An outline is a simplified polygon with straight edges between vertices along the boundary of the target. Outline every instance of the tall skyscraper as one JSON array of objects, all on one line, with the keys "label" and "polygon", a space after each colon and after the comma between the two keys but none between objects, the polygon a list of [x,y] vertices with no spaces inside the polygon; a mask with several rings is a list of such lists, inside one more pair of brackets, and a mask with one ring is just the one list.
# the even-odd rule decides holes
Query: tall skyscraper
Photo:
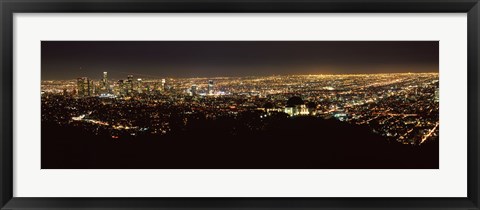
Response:
[{"label": "tall skyscraper", "polygon": [[208,83],[208,87],[207,92],[209,95],[213,95],[214,91],[214,84],[213,80],[209,80]]},{"label": "tall skyscraper", "polygon": [[133,95],[134,87],[133,75],[128,75],[127,78],[126,85],[127,95],[129,96]]},{"label": "tall skyscraper", "polygon": [[115,95],[122,96],[126,95],[125,92],[124,84],[124,80],[118,80],[115,84],[114,82],[113,91],[113,92]]},{"label": "tall skyscraper", "polygon": [[193,96],[197,95],[197,85],[193,84],[195,85],[192,85],[190,91],[192,95]]},{"label": "tall skyscraper", "polygon": [[77,95],[80,97],[84,97],[93,95],[93,81],[91,81],[86,77],[79,77],[81,78],[77,78]]},{"label": "tall skyscraper", "polygon": [[108,93],[110,92],[109,88],[110,89],[109,85],[108,80],[107,72],[103,72],[103,77],[101,81],[100,87],[101,93]]},{"label": "tall skyscraper", "polygon": [[167,80],[163,79],[161,81],[161,89],[162,91],[166,91],[166,81]]},{"label": "tall skyscraper", "polygon": [[81,97],[84,96],[84,78],[77,78],[77,95]]},{"label": "tall skyscraper", "polygon": [[141,78],[138,78],[137,81],[136,87],[137,93],[143,93],[143,83]]}]

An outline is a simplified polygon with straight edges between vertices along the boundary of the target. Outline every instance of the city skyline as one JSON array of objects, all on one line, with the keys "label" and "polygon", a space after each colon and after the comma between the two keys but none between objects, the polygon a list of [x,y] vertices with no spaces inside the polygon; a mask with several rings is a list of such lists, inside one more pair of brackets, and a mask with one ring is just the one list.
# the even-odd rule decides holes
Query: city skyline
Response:
[{"label": "city skyline", "polygon": [[[117,78],[113,78],[109,77],[112,82],[120,80],[127,79],[129,75],[133,75],[137,79],[141,79],[145,81],[152,81],[164,79],[212,79],[233,78],[237,78],[260,77],[264,77],[287,76],[349,76],[354,75],[358,76],[363,75],[367,75],[390,74],[440,74],[437,72],[387,72],[389,73],[381,72],[376,73],[351,73],[337,74],[333,73],[325,74],[280,74],[264,75],[260,76],[256,75],[236,76],[227,76],[195,77],[167,77],[155,76],[155,77],[147,75],[132,73],[126,74],[123,76]],[[93,80],[100,81],[102,80],[102,74],[109,71],[105,71],[101,72],[98,72],[96,76],[88,77],[80,75],[74,78],[61,79],[59,80],[50,79],[41,80],[46,82],[51,81],[68,81],[75,80],[85,77]]]},{"label": "city skyline", "polygon": [[425,72],[438,72],[438,41],[359,41],[336,42],[324,41],[136,41],[126,42],[104,41],[42,41],[42,80],[58,80],[73,79],[83,76],[93,78],[98,78],[97,73],[107,71],[112,79],[120,79],[132,74],[144,78],[166,78],[229,77],[284,75],[353,74]]},{"label": "city skyline", "polygon": [[[210,103],[214,101],[221,100],[218,105],[225,106],[226,100],[248,99],[258,103],[242,111],[255,110],[265,110],[269,115],[273,112],[285,113],[289,116],[315,116],[325,118],[333,117],[341,121],[355,121],[356,108],[372,103],[379,103],[385,99],[401,95],[401,102],[404,103],[411,100],[416,100],[420,97],[424,100],[438,109],[439,96],[438,85],[438,73],[407,73],[373,74],[323,75],[287,75],[235,77],[160,79],[145,80],[129,75],[124,80],[110,80],[107,72],[102,72],[102,78],[97,80],[86,77],[80,77],[75,80],[55,81],[42,81],[42,95],[51,96],[58,95],[80,99],[89,98],[112,99],[116,101],[134,100],[151,101],[155,104],[160,104],[170,101],[176,103],[180,101],[182,106],[190,109],[198,103]],[[397,139],[400,143],[415,144],[422,144],[427,138],[422,137],[420,141],[409,139]],[[290,100],[298,98],[300,106],[293,109],[288,105]],[[430,135],[438,129],[438,122],[433,124],[430,132],[420,136]],[[75,121],[83,121],[86,115],[71,117]],[[416,116],[415,113],[400,114],[400,116]],[[332,102],[335,108],[332,109],[324,105]],[[391,109],[387,109],[384,115],[391,115]],[[105,122],[88,120],[86,121],[103,124]],[[307,108],[307,104],[314,104],[314,107]],[[366,122],[355,122],[355,124],[362,124]],[[431,98],[424,98],[426,93]],[[270,104],[268,109],[265,104]],[[186,100],[190,102],[185,105]],[[303,102],[304,98],[308,102]]]}]

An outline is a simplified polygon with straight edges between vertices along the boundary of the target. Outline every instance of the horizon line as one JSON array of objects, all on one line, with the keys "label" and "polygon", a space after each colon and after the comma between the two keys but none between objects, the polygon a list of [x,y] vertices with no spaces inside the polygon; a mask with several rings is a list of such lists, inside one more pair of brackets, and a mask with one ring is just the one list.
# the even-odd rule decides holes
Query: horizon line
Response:
[{"label": "horizon line", "polygon": [[[326,74],[282,74],[264,75],[260,76],[260,75],[237,76],[218,76],[208,77],[204,76],[198,77],[185,77],[180,76],[178,77],[166,76],[164,77],[160,76],[156,76],[150,75],[152,76],[142,77],[146,79],[151,79],[151,77],[156,77],[164,79],[205,79],[226,78],[233,78],[254,77],[262,77],[283,76],[327,76],[342,75],[346,76],[351,75],[365,75],[386,74],[439,74],[439,72],[396,72],[394,73],[391,72],[387,73],[342,73],[334,74],[330,73]],[[41,81],[63,80],[73,80],[84,77],[90,78],[86,76],[80,76],[75,78],[67,79],[41,79]],[[115,80],[119,78],[109,78]],[[132,73],[131,75],[137,75],[133,73]],[[98,77],[101,79],[101,76]],[[139,78],[143,78],[141,77],[136,77]],[[106,71],[102,71],[100,72],[104,72]],[[139,75],[141,74],[136,74]]]}]

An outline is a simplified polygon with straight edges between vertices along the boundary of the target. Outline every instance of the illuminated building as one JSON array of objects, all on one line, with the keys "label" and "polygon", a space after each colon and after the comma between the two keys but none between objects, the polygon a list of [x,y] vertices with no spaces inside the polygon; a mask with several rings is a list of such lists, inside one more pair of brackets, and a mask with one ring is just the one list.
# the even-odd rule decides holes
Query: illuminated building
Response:
[{"label": "illuminated building", "polygon": [[306,106],[308,110],[309,115],[315,115],[316,113],[316,104],[313,102],[308,102],[306,105]]},{"label": "illuminated building", "polygon": [[120,96],[124,96],[126,95],[125,86],[124,80],[118,80],[114,86],[113,90],[114,94]]},{"label": "illuminated building", "polygon": [[291,97],[287,102],[285,109],[285,113],[286,113],[291,116],[306,115],[310,114],[309,113],[307,108],[304,102],[300,97],[294,96],[295,97]]},{"label": "illuminated building", "polygon": [[77,78],[77,93],[79,97],[85,97],[93,95],[93,81],[91,81],[86,77],[80,77],[82,78]]},{"label": "illuminated building", "polygon": [[270,112],[276,112],[280,111],[280,112],[283,110],[276,108],[274,104],[270,102],[266,102],[268,103],[265,103],[263,107],[265,112],[269,113]]},{"label": "illuminated building", "polygon": [[136,86],[137,84],[136,90],[137,88],[137,93],[141,94],[142,92],[143,94],[143,83],[141,78],[139,78],[137,79],[137,83]]},{"label": "illuminated building", "polygon": [[131,96],[133,95],[134,87],[133,75],[128,75],[127,78],[126,85],[125,89],[126,87],[126,95]]},{"label": "illuminated building", "polygon": [[77,78],[77,92],[78,96],[82,97],[85,96],[85,81],[88,79],[85,77],[81,77],[83,78]]},{"label": "illuminated building", "polygon": [[[139,109],[144,111],[161,109],[166,111],[160,114],[154,111],[150,132],[166,134],[169,130],[168,118],[175,110],[182,110],[185,118],[204,115],[211,119],[222,117],[236,117],[253,111],[263,112],[263,117],[270,116],[284,116],[286,112],[290,116],[310,115],[319,118],[334,119],[348,123],[368,126],[382,136],[406,144],[418,144],[438,138],[438,122],[439,98],[438,73],[419,73],[419,74],[317,75],[258,76],[242,77],[227,77],[213,81],[205,78],[171,78],[166,85],[166,79],[138,80],[129,75],[126,79],[112,82],[108,90],[115,95],[101,93],[103,79],[95,83],[86,77],[62,81],[44,80],[41,85],[42,97],[52,109],[51,116],[58,108],[54,105],[63,106],[70,102],[75,109],[69,110],[77,114],[88,113],[92,107],[109,106],[114,112]],[[117,125],[123,119],[135,122],[124,114],[117,116],[102,116],[114,119]],[[80,100],[68,101],[71,95],[77,96]],[[204,95],[216,95],[204,101]],[[148,94],[142,94],[149,89],[154,89]],[[168,94],[159,94],[168,89]],[[110,101],[104,98],[116,98]],[[125,106],[129,109],[117,109]],[[290,97],[294,94],[301,97]],[[57,116],[54,120],[63,119]]]},{"label": "illuminated building", "polygon": [[341,121],[345,121],[348,117],[349,116],[345,113],[341,111],[339,111],[335,113],[334,112],[333,117],[334,117],[339,120]]},{"label": "illuminated building", "polygon": [[103,72],[103,77],[100,83],[101,94],[102,93],[109,93],[109,86],[108,81],[107,72]]},{"label": "illuminated building", "polygon": [[192,96],[198,95],[197,94],[197,85],[193,84],[195,85],[192,85],[190,91]]},{"label": "illuminated building", "polygon": [[213,95],[214,91],[214,84],[213,80],[208,80],[208,87],[207,91],[208,95]]},{"label": "illuminated building", "polygon": [[93,80],[88,80],[89,85],[88,86],[88,95],[90,96],[94,96],[96,93],[95,84],[94,86]]}]

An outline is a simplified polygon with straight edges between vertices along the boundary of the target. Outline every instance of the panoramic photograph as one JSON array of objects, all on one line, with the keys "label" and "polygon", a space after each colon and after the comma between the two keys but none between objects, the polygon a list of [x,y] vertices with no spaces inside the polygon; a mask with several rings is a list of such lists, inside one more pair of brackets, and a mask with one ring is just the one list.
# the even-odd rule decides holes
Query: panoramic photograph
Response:
[{"label": "panoramic photograph", "polygon": [[439,41],[41,41],[41,169],[439,169]]}]

